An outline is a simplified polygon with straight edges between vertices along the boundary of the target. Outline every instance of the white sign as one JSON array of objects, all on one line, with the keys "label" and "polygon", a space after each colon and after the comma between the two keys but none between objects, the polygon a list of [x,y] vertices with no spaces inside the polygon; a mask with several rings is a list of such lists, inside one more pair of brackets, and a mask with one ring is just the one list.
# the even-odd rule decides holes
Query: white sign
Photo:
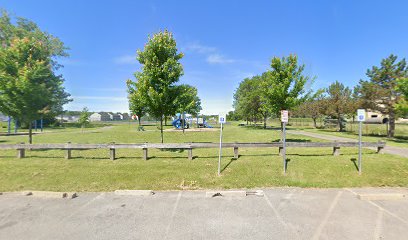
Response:
[{"label": "white sign", "polygon": [[287,123],[288,121],[288,111],[286,110],[281,110],[281,122],[283,122]]},{"label": "white sign", "polygon": [[219,123],[225,124],[226,122],[226,114],[224,114],[220,113],[219,116]]},{"label": "white sign", "polygon": [[365,109],[358,109],[357,112],[357,120],[361,122],[365,121],[366,114]]}]

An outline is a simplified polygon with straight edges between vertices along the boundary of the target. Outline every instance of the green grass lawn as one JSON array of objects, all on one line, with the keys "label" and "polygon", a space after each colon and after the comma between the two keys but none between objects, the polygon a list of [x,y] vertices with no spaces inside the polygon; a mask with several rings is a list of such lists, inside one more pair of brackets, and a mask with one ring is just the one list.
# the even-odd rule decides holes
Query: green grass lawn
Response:
[{"label": "green grass lawn", "polygon": [[[400,128],[400,130],[401,134],[396,136],[395,138],[387,138],[386,136],[382,135],[377,136],[373,135],[363,135],[362,138],[363,141],[371,142],[384,141],[389,145],[391,146],[402,147],[408,148],[408,130],[408,126],[403,125],[399,125],[401,126],[396,126]],[[358,139],[358,133],[347,131],[349,132],[338,132],[334,130],[327,129],[323,129],[305,128],[293,127],[294,130],[298,129],[301,130],[309,131],[324,134],[354,139]],[[373,124],[371,124],[363,127],[364,130],[367,126],[370,130],[375,131],[374,129],[379,128],[380,127]],[[353,129],[358,129],[358,125],[357,127]]]},{"label": "green grass lawn", "polygon": [[[287,156],[289,160],[287,176],[283,176],[283,163],[277,149],[255,148],[239,149],[239,160],[233,160],[233,149],[223,149],[222,176],[217,176],[218,149],[195,149],[192,154],[196,157],[191,161],[187,159],[187,152],[179,151],[148,150],[151,158],[147,161],[142,160],[142,150],[123,149],[117,150],[117,160],[113,161],[109,160],[109,150],[72,151],[73,159],[67,160],[63,158],[65,153],[60,150],[38,151],[27,151],[25,159],[17,159],[15,150],[2,151],[0,155],[0,191],[35,190],[70,191],[110,191],[118,189],[149,189],[158,190],[181,189],[218,189],[268,187],[279,186],[324,187],[389,186],[408,186],[408,161],[402,158],[385,154],[379,155],[370,150],[364,150],[363,161],[363,175],[359,176],[353,159],[357,158],[357,149],[351,148],[341,149],[342,156],[331,156],[332,148],[289,148]],[[121,124],[97,128],[87,129],[82,133],[81,129],[55,130],[47,130],[42,134],[34,135],[34,143],[63,143],[69,141],[75,143],[107,143],[112,142],[123,143],[160,142],[160,133],[155,126],[145,126],[146,131],[140,132],[136,130],[136,125]],[[229,124],[224,129],[224,142],[270,142],[279,140],[279,131],[270,129],[266,130],[249,127],[239,127],[235,124]],[[197,132],[165,131],[164,142],[217,142],[219,138],[219,128],[214,131]],[[28,136],[0,136],[1,144],[8,143],[26,142]],[[317,139],[294,135],[288,135],[289,141],[322,141]]]}]

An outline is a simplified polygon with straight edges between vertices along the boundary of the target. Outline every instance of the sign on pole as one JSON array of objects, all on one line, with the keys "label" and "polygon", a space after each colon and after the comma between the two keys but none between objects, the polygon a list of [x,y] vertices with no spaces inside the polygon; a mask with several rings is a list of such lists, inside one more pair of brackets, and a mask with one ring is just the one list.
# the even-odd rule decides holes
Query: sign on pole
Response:
[{"label": "sign on pole", "polygon": [[359,175],[361,175],[362,171],[362,123],[365,121],[366,115],[365,109],[358,109],[357,112],[357,119],[359,123],[359,148],[358,163],[358,167]]},{"label": "sign on pole", "polygon": [[219,123],[221,124],[225,124],[226,122],[226,114],[220,113],[219,116]]},{"label": "sign on pole", "polygon": [[286,124],[288,121],[288,111],[286,110],[282,110],[281,113],[281,120],[283,127],[283,134],[282,138],[283,142],[283,154],[282,152],[283,158],[283,170],[285,175],[286,173]]},{"label": "sign on pole", "polygon": [[366,117],[366,114],[365,109],[358,109],[357,112],[357,118],[359,122],[361,122],[365,121]]},{"label": "sign on pole", "polygon": [[219,154],[218,169],[218,175],[220,175],[221,168],[221,164],[222,148],[222,138],[223,128],[223,124],[227,123],[226,122],[226,114],[219,113],[221,114],[219,114],[219,118],[218,120],[221,125],[220,136]]},{"label": "sign on pole", "polygon": [[281,113],[281,122],[286,123],[288,122],[288,111],[286,110],[282,110]]}]

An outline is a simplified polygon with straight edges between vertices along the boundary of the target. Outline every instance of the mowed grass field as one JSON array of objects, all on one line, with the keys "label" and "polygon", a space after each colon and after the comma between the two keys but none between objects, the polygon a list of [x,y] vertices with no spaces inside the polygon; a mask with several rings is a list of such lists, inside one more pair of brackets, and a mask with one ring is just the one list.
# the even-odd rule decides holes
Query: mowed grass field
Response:
[{"label": "mowed grass field", "polygon": [[[356,166],[357,148],[343,148],[340,156],[332,156],[332,148],[287,148],[288,166],[287,174],[283,176],[283,161],[276,148],[248,148],[239,150],[240,158],[233,160],[233,149],[223,149],[222,168],[222,175],[217,177],[218,149],[193,149],[194,160],[188,160],[186,151],[171,151],[149,150],[149,160],[143,161],[141,149],[121,149],[116,152],[118,160],[109,160],[109,150],[72,151],[73,160],[64,159],[65,152],[61,150],[43,151],[26,151],[26,158],[17,159],[15,150],[0,151],[0,191],[42,190],[59,191],[112,191],[118,189],[142,189],[165,190],[192,189],[229,189],[286,186],[313,187],[400,186],[408,186],[408,159],[386,154],[377,154],[373,151],[364,148],[363,163],[363,174],[359,176]],[[80,128],[48,129],[43,133],[34,135],[34,143],[63,143],[67,142],[78,143],[127,143],[160,142],[160,132],[156,126],[145,126],[146,131],[137,131],[137,125],[120,124],[116,125],[88,128],[82,132]],[[281,133],[277,130],[237,126],[236,122],[224,127],[224,142],[266,142],[279,141]],[[195,142],[219,142],[219,128],[201,132],[189,131],[172,131],[170,125],[165,132],[164,138],[166,143]],[[27,142],[27,136],[0,136],[0,144]],[[321,140],[295,135],[288,135],[288,141],[323,141]]]},{"label": "mowed grass field", "polygon": [[[384,141],[390,146],[403,147],[408,148],[408,123],[397,123],[396,125],[394,138],[387,138],[387,126],[384,124],[364,123],[362,129],[363,141],[371,142]],[[346,125],[346,132],[338,132],[336,128],[322,128],[323,124],[322,118],[317,121],[318,129],[314,129],[312,119],[308,118],[290,118],[290,126],[288,126],[288,129],[297,130],[302,130],[314,132],[322,134],[354,139],[358,139],[359,122],[352,122],[348,121]],[[278,119],[268,119],[268,125],[278,126],[280,124]]]}]

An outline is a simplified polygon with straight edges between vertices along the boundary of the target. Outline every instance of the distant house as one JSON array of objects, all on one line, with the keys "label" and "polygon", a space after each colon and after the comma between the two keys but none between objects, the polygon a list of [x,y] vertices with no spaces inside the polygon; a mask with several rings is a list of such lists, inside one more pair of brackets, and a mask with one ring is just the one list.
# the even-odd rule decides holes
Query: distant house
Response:
[{"label": "distant house", "polygon": [[90,116],[90,120],[91,122],[100,121],[115,121],[128,120],[129,118],[129,114],[127,113],[123,113],[101,112],[97,112],[99,113],[94,113]]},{"label": "distant house", "polygon": [[114,113],[110,114],[112,115],[112,120],[114,121],[118,121],[122,120],[122,117],[120,113]]},{"label": "distant house", "polygon": [[59,119],[62,119],[63,122],[77,122],[79,120],[79,116],[63,116]]},{"label": "distant house", "polygon": [[130,118],[129,114],[127,113],[123,113],[121,114],[122,116],[122,120],[129,120]]},{"label": "distant house", "polygon": [[90,116],[89,120],[92,122],[101,121],[112,121],[113,119],[113,118],[112,114],[105,112],[100,112],[98,113],[94,113]]}]

